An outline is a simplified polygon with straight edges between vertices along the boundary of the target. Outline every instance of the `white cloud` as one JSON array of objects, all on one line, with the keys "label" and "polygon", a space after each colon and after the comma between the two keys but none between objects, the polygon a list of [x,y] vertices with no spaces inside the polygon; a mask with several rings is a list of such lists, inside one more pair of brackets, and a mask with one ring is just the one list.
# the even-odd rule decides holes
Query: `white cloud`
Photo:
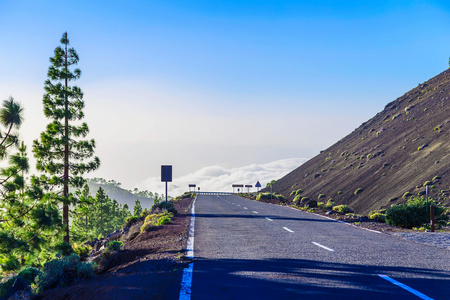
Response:
[{"label": "white cloud", "polygon": [[[289,158],[275,161],[263,164],[253,164],[241,167],[233,168],[226,168],[218,165],[205,167],[187,175],[175,178],[168,186],[168,194],[172,196],[177,196],[188,190],[188,184],[195,184],[203,191],[219,191],[232,192],[232,184],[255,185],[258,180],[262,186],[274,179],[279,179],[308,160],[305,158]],[[142,190],[149,190],[160,193],[164,193],[164,183],[160,183],[160,178],[154,177],[150,177],[138,184],[138,188]]]}]

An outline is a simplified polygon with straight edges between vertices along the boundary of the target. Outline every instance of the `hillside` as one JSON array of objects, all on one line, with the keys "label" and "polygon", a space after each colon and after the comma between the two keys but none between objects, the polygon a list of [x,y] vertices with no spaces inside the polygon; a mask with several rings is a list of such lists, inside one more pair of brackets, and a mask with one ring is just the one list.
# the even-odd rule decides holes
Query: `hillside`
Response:
[{"label": "hillside", "polygon": [[405,202],[408,194],[419,195],[425,192],[424,182],[430,181],[431,188],[429,196],[450,207],[449,193],[450,183],[450,70],[447,70],[415,88],[390,103],[379,113],[342,139],[273,184],[273,191],[285,195],[291,200],[295,197],[290,195],[293,190],[303,189],[302,195],[317,200],[320,194],[326,195],[319,201],[327,201],[330,197],[338,204],[347,204],[357,213],[365,214],[374,209],[387,208],[394,204]]},{"label": "hillside", "polygon": [[144,197],[137,196],[133,194],[128,191],[116,186],[88,182],[91,196],[95,196],[99,187],[102,187],[110,199],[115,199],[118,203],[123,205],[128,204],[130,212],[132,212],[134,207],[135,202],[138,198],[140,202],[143,209],[147,208],[148,210],[153,204],[153,199]]}]

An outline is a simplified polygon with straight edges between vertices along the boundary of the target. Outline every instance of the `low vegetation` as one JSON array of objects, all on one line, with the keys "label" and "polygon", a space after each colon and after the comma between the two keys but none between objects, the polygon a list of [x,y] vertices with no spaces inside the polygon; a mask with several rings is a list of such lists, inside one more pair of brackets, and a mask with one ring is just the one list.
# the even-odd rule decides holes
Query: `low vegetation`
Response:
[{"label": "low vegetation", "polygon": [[[398,227],[405,228],[421,227],[429,222],[427,213],[426,200],[422,198],[416,197],[411,197],[406,203],[397,205],[393,205],[387,212],[385,218],[387,223]],[[429,199],[428,204],[435,206],[435,217],[436,225],[441,226],[446,224],[448,220],[448,216],[449,212],[443,206],[437,205],[434,201]]]}]

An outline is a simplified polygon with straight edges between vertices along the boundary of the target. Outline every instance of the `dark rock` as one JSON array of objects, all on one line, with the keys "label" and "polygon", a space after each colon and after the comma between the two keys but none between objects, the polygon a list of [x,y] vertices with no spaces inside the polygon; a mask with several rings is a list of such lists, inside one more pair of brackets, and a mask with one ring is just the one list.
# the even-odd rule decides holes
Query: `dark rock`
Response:
[{"label": "dark rock", "polygon": [[369,218],[365,216],[361,216],[363,217],[360,217],[359,221],[360,219],[360,222],[368,222],[369,220]]},{"label": "dark rock", "polygon": [[33,299],[33,294],[32,296],[31,292],[24,290],[20,290],[22,291],[17,291],[15,294],[8,298],[6,299],[9,300],[29,300]]},{"label": "dark rock", "polygon": [[26,289],[27,288],[27,284],[26,283],[22,278],[18,277],[16,277],[16,279],[14,283],[11,287],[8,292],[5,296],[5,299],[8,299],[15,294],[20,291],[22,291]]},{"label": "dark rock", "polygon": [[334,211],[330,211],[326,212],[326,215],[330,215],[334,214]]}]

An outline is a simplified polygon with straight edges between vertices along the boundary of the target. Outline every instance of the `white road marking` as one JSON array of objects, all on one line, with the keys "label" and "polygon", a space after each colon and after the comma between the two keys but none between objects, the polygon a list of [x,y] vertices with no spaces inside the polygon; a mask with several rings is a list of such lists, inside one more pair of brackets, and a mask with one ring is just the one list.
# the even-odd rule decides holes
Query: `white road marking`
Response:
[{"label": "white road marking", "polygon": [[246,207],[242,207],[247,210],[249,208]]},{"label": "white road marking", "polygon": [[[191,298],[192,277],[193,273],[193,262],[189,264],[189,267],[184,269],[182,279],[180,292],[179,299],[182,300],[190,300]],[[197,197],[193,201],[191,212],[191,220],[189,233],[189,237],[187,245],[187,258],[194,258],[194,241],[195,219],[195,204]]]},{"label": "white road marking", "polygon": [[269,221],[273,221],[273,220],[267,217],[264,218]]},{"label": "white road marking", "polygon": [[289,232],[293,233],[295,231],[293,231],[286,227],[284,227],[282,228]]},{"label": "white road marking", "polygon": [[255,211],[251,211],[254,212],[252,213],[259,214],[259,213]]},{"label": "white road marking", "polygon": [[316,242],[311,242],[314,244],[322,248],[332,252],[333,251],[335,250],[332,249],[327,247],[320,244]]},{"label": "white road marking", "polygon": [[378,274],[378,276],[392,283],[393,284],[398,286],[404,289],[422,299],[427,300],[433,300],[433,298],[431,298],[410,287],[385,275],[381,274]]}]

